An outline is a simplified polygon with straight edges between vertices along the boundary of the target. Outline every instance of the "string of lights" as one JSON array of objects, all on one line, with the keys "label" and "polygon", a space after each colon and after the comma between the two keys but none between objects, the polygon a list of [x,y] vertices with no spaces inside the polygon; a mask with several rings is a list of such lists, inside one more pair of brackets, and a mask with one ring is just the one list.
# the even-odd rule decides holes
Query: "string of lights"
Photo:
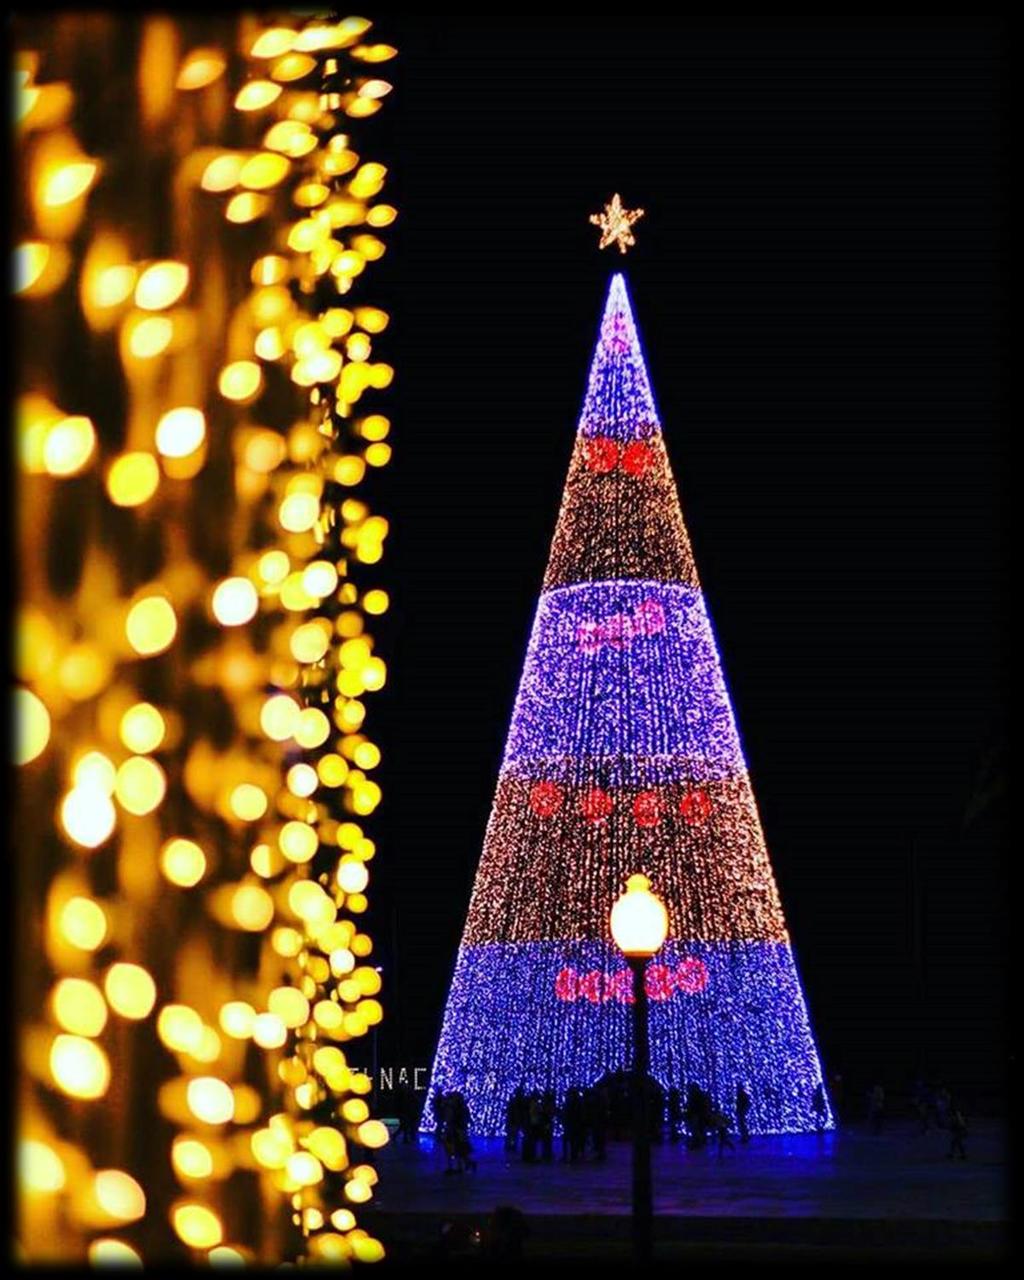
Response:
[{"label": "string of lights", "polygon": [[102,13],[20,21],[16,103],[25,200],[16,213],[15,283],[23,341],[17,404],[19,598],[14,705],[20,956],[19,1233],[26,1261],[377,1261],[384,1249],[355,1221],[376,1180],[371,1154],[388,1136],[367,1105],[372,1081],[349,1066],[344,1048],[382,1018],[372,941],[361,925],[375,843],[364,827],[381,800],[366,700],[388,677],[372,631],[390,603],[378,577],[389,522],[371,507],[367,480],[390,460],[389,422],[376,403],[394,375],[374,349],[390,318],[367,299],[366,268],[383,255],[396,210],[381,198],[387,173],[354,136],[392,90],[377,68],[397,51],[369,40],[366,19],[229,16],[122,19]]},{"label": "string of lights", "polygon": [[[630,875],[644,873],[669,911],[669,940],[647,971],[652,1071],[665,1088],[699,1084],[727,1114],[742,1084],[751,1098],[750,1132],[798,1131],[817,1127],[814,1098],[821,1070],[734,716],[682,515],[624,279],[612,276],[559,515],[441,1031],[430,1089],[464,1093],[476,1133],[503,1133],[506,1102],[517,1086],[564,1094],[630,1064],[631,975],[610,937],[609,911]],[[598,223],[609,243],[632,243],[621,206]]]}]

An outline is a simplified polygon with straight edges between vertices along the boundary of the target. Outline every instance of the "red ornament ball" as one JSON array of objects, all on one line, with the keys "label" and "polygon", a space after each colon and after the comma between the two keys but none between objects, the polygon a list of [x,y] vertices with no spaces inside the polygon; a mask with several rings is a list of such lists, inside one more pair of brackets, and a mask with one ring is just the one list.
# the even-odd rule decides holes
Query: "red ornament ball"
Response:
[{"label": "red ornament ball", "polygon": [[642,441],[634,441],[627,446],[623,453],[620,464],[622,471],[633,476],[641,476],[654,464],[654,452],[650,445]]},{"label": "red ornament ball", "polygon": [[659,794],[655,791],[645,791],[637,794],[633,802],[633,812],[636,823],[639,827],[646,828],[657,826],[661,818],[661,804]]},{"label": "red ornament ball", "polygon": [[618,443],[608,437],[598,436],[585,441],[583,455],[585,465],[592,471],[599,474],[611,472],[618,463],[620,450]]},{"label": "red ornament ball", "polygon": [[572,1001],[577,998],[578,990],[578,976],[572,968],[563,968],[557,975],[555,981],[555,994],[558,999],[564,1001]]},{"label": "red ornament ball", "polygon": [[578,985],[578,998],[585,998],[595,1004],[601,1002],[603,993],[603,974],[599,971],[595,970],[580,978]]},{"label": "red ornament ball", "polygon": [[712,805],[710,798],[703,789],[696,789],[686,794],[681,800],[679,806],[681,815],[686,823],[690,825],[700,825],[710,816]]},{"label": "red ornament ball", "polygon": [[623,1003],[634,1003],[633,986],[633,974],[631,969],[622,969],[611,975],[607,975],[605,987],[605,1000],[613,999]]},{"label": "red ornament ball", "polygon": [[561,787],[556,783],[549,781],[543,781],[534,785],[530,793],[529,802],[533,811],[540,817],[550,817],[560,809],[563,801],[563,793]]},{"label": "red ornament ball", "polygon": [[605,820],[611,812],[613,807],[612,798],[603,790],[595,787],[583,793],[579,802],[580,811],[586,820],[595,823]]},{"label": "red ornament ball", "polygon": [[675,974],[675,982],[678,990],[687,994],[694,994],[704,990],[708,981],[708,973],[705,964],[699,959],[695,957],[688,957],[678,964]]},{"label": "red ornament ball", "polygon": [[675,991],[676,977],[671,968],[662,964],[649,964],[646,969],[645,976],[645,989],[649,999],[657,1001],[669,999]]}]

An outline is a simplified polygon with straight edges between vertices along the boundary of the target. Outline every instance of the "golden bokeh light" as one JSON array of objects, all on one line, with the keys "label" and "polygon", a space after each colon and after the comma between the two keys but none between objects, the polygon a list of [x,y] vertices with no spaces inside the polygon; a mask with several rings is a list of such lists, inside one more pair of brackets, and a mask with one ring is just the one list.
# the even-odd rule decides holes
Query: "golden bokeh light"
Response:
[{"label": "golden bokeh light", "polygon": [[209,1147],[197,1139],[178,1136],[172,1144],[172,1163],[177,1174],[182,1178],[200,1180],[210,1177],[214,1169],[214,1160]]},{"label": "golden bokeh light", "polygon": [[117,815],[108,795],[98,788],[86,786],[75,786],[64,798],[60,807],[60,821],[67,835],[76,843],[84,848],[95,849],[111,837],[116,825]]},{"label": "golden bokeh light", "polygon": [[154,980],[147,970],[138,965],[119,961],[111,966],[104,979],[104,991],[110,1007],[119,1015],[130,1020],[139,1020],[147,1017],[155,1005],[157,994]]},{"label": "golden bokeh light", "polygon": [[110,1063],[104,1050],[92,1040],[75,1035],[61,1034],[55,1037],[50,1053],[50,1069],[54,1080],[59,1088],[71,1097],[83,1099],[101,1098],[107,1091],[110,1081]]},{"label": "golden bokeh light", "polygon": [[220,1244],[223,1239],[223,1227],[220,1219],[214,1211],[201,1204],[189,1202],[175,1206],[172,1212],[172,1224],[176,1233],[185,1244],[195,1249],[210,1249]]},{"label": "golden bokeh light", "polygon": [[159,806],[166,792],[166,775],[158,763],[146,756],[131,756],[118,767],[115,784],[115,796],[122,807],[131,814],[142,815],[150,813]]},{"label": "golden bokeh light", "polygon": [[255,80],[250,82],[236,95],[235,102],[236,108],[241,111],[256,111],[264,109],[273,103],[279,96],[281,92],[281,87],[269,81],[261,80]]},{"label": "golden bokeh light", "polygon": [[125,633],[132,648],[141,656],[150,656],[161,653],[171,645],[177,631],[177,617],[171,604],[165,597],[149,595],[136,602],[130,609],[125,624]]},{"label": "golden bokeh light", "polygon": [[51,719],[46,707],[39,697],[29,689],[19,687],[15,689],[13,699],[14,739],[14,763],[20,765],[28,764],[43,753],[50,739]]},{"label": "golden bokeh light", "polygon": [[201,89],[212,83],[222,75],[227,65],[226,57],[219,49],[209,48],[195,48],[183,62],[177,76],[176,85],[179,89],[190,91]]},{"label": "golden bokeh light", "polygon": [[18,1156],[18,1171],[19,1181],[28,1189],[36,1193],[51,1194],[61,1191],[67,1183],[67,1173],[63,1162],[57,1152],[45,1142],[31,1139],[24,1139],[19,1143]]},{"label": "golden bokeh light", "polygon": [[286,1042],[288,1030],[284,1022],[275,1013],[267,1012],[256,1015],[253,1022],[252,1037],[257,1044],[266,1049],[273,1049],[278,1048]]},{"label": "golden bokeh light", "polygon": [[194,452],[202,443],[206,434],[205,416],[199,408],[181,406],[170,410],[162,415],[155,429],[155,445],[158,452],[166,458],[183,458]]},{"label": "golden bokeh light", "polygon": [[51,1000],[54,1019],[62,1029],[78,1036],[94,1038],[101,1034],[106,1024],[108,1015],[107,1006],[102,994],[92,982],[76,978],[66,978],[59,981],[53,991]]},{"label": "golden bokeh light", "polygon": [[113,1267],[142,1269],[143,1264],[140,1254],[124,1241],[104,1237],[93,1240],[88,1247],[88,1260],[91,1266],[99,1268]]},{"label": "golden bokeh light", "polygon": [[101,946],[107,935],[108,927],[106,915],[100,905],[93,899],[77,895],[69,898],[61,910],[58,927],[64,939],[73,946],[84,951],[95,951]]},{"label": "golden bokeh light", "polygon": [[216,619],[221,625],[233,627],[244,625],[254,617],[259,607],[259,599],[255,586],[248,578],[234,577],[225,579],[216,586],[212,599],[212,610]]},{"label": "golden bokeh light", "polygon": [[144,1216],[146,1209],[146,1196],[140,1184],[130,1175],[122,1170],[109,1169],[99,1171],[94,1178],[94,1193],[97,1201],[101,1207],[109,1216],[122,1222],[134,1221]]},{"label": "golden bokeh light", "polygon": [[94,162],[84,160],[65,164],[51,171],[43,180],[41,190],[41,198],[43,205],[55,208],[72,203],[84,195],[96,180],[98,168]]},{"label": "golden bokeh light", "polygon": [[189,269],[184,263],[169,261],[152,263],[141,274],[135,287],[135,304],[145,310],[160,310],[172,305],[181,298],[189,284]]},{"label": "golden bokeh light", "polygon": [[219,1016],[219,1022],[222,1029],[230,1036],[237,1039],[246,1039],[251,1037],[256,1013],[251,1005],[242,1001],[231,1001],[222,1006]]},{"label": "golden bokeh light", "polygon": [[148,501],[157,490],[160,480],[159,466],[153,454],[141,451],[123,454],[114,460],[107,473],[107,490],[112,502],[120,507],[137,507]]},{"label": "golden bokeh light", "polygon": [[231,900],[231,909],[234,920],[240,928],[253,932],[260,932],[268,926],[274,915],[273,899],[261,886],[254,884],[242,884],[234,893]]},{"label": "golden bokeh light", "polygon": [[222,395],[229,400],[239,402],[247,402],[256,397],[261,389],[263,379],[262,370],[256,362],[247,360],[240,360],[227,365],[222,371],[218,380],[218,387]]},{"label": "golden bokeh light", "polygon": [[217,1125],[225,1124],[233,1118],[235,1107],[234,1095],[230,1087],[221,1079],[214,1077],[196,1077],[189,1081],[187,1089],[187,1100],[189,1109],[196,1118],[206,1124]]},{"label": "golden bokeh light", "polygon": [[241,783],[232,790],[230,797],[231,810],[235,817],[243,821],[256,821],[266,813],[268,806],[267,794],[258,786],[252,783]]},{"label": "golden bokeh light", "polygon": [[119,733],[122,742],[130,751],[140,754],[148,753],[156,750],[163,740],[166,732],[166,724],[164,718],[158,709],[150,703],[142,702],[133,705],[124,714],[121,720]]},{"label": "golden bokeh light", "polygon": [[183,838],[170,839],[163,847],[160,856],[160,866],[164,875],[171,883],[183,888],[189,888],[199,883],[206,871],[207,865],[206,857],[200,846],[191,840]]}]

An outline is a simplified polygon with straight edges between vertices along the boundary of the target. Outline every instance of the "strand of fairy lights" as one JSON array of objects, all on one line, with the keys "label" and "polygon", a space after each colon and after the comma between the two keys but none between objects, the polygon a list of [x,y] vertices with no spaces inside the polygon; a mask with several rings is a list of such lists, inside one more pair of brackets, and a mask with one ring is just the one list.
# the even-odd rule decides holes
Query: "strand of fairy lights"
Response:
[{"label": "strand of fairy lights", "polygon": [[[179,161],[185,201],[227,191],[227,224],[267,221],[286,191],[303,211],[311,194],[291,168],[337,166],[331,180],[351,171],[344,194],[328,191],[320,203],[345,205],[346,246],[329,234],[309,245],[290,223],[284,253],[264,254],[251,268],[252,291],[223,326],[203,299],[207,332],[227,331],[226,355],[215,375],[219,402],[246,411],[232,430],[234,514],[228,512],[231,573],[218,577],[187,551],[188,504],[216,443],[223,411],[166,401],[167,383],[194,383],[197,311],[187,305],[198,274],[183,260],[132,261],[123,238],[104,225],[92,237],[79,271],[81,309],[91,330],[114,336],[129,387],[127,448],[110,451],[88,417],[66,414],[36,389],[19,401],[19,450],[35,527],[45,529],[62,479],[103,474],[104,500],[149,530],[158,510],[167,523],[167,567],[127,598],[120,595],[111,555],[90,546],[73,616],[46,592],[41,539],[25,533],[15,738],[31,795],[69,760],[70,786],[58,804],[59,828],[75,858],[48,886],[43,924],[49,963],[59,975],[44,1022],[23,1032],[23,1056],[44,1093],[26,1102],[21,1150],[23,1239],[42,1239],[38,1227],[59,1224],[70,1248],[86,1242],[93,1261],[131,1261],[140,1255],[128,1238],[152,1221],[146,1189],[126,1168],[91,1171],[87,1145],[62,1136],[53,1103],[81,1131],[82,1102],[105,1107],[118,1060],[99,1040],[110,1016],[151,1026],[180,1069],[158,1091],[159,1111],[176,1129],[169,1157],[182,1193],[167,1208],[172,1231],[187,1248],[213,1261],[259,1257],[258,1245],[231,1242],[227,1218],[239,1219],[240,1173],[252,1168],[290,1198],[311,1257],[372,1260],[382,1253],[345,1206],[368,1199],[375,1173],[351,1161],[348,1147],[377,1147],[387,1135],[365,1110],[369,1081],[348,1069],[334,1041],[357,1037],[380,1016],[377,971],[358,962],[373,946],[352,919],[333,922],[329,958],[315,955],[328,909],[357,918],[365,908],[365,864],[375,850],[356,821],[332,822],[329,803],[312,800],[310,772],[357,817],[373,812],[381,792],[368,776],[380,754],[360,730],[364,710],[358,695],[382,686],[386,673],[365,623],[388,608],[384,591],[347,582],[320,554],[317,532],[332,524],[349,563],[377,564],[388,525],[352,495],[336,515],[320,500],[327,484],[355,490],[367,469],[388,462],[386,417],[350,415],[364,391],[388,385],[390,367],[370,361],[371,339],[388,321],[378,308],[314,309],[317,349],[303,351],[309,321],[282,283],[293,271],[297,295],[327,270],[341,293],[385,246],[358,226],[385,227],[395,210],[370,200],[383,183],[384,169],[335,144],[337,115],[353,120],[375,113],[390,85],[360,68],[393,57],[394,49],[365,43],[363,19],[266,28],[241,18],[240,37],[252,72],[233,102],[248,127],[261,112],[273,118],[261,147],[242,154],[198,145]],[[37,58],[25,55],[19,107],[31,155],[37,234],[16,250],[16,290],[45,305],[75,267],[71,241],[103,165],[79,153],[63,123],[74,99],[68,84],[36,84]],[[318,415],[281,430],[250,421],[270,376],[261,362],[280,359],[311,400],[344,390],[345,447],[324,452]],[[147,919],[172,930],[201,893],[203,914],[234,936],[263,938],[256,974],[224,972],[212,959],[210,932],[194,922],[173,962],[134,963],[155,941]],[[229,58],[212,43],[182,56],[175,73],[178,92],[198,96],[223,80]],[[157,84],[179,45],[173,23],[151,18],[142,39],[143,85]],[[323,737],[320,710],[303,704],[308,668],[336,666],[341,703]],[[199,701],[236,724],[228,749],[193,729],[179,709]],[[336,838],[340,864],[314,881],[299,855],[311,832]],[[334,628],[325,654],[312,660],[293,618],[326,615]],[[295,691],[290,732],[267,732],[266,688]],[[139,662],[139,681],[168,693],[164,703],[131,697],[120,667]],[[326,63],[349,59],[338,100],[320,97]],[[113,855],[121,881],[104,895],[90,885],[89,867],[103,870]],[[348,343],[336,361],[320,334],[348,318]],[[283,1048],[289,1039],[314,1049],[306,1080]],[[107,968],[102,992],[93,977],[96,955],[124,955]],[[161,881],[182,892],[181,908],[152,896]],[[185,636],[200,626],[219,640],[185,650]],[[117,749],[80,749],[90,736],[117,743]],[[284,1109],[265,1115],[278,1089],[290,1099]],[[246,1049],[251,1042],[264,1052],[271,1076]],[[318,750],[337,729],[339,751]]]},{"label": "strand of fairy lights", "polygon": [[[350,569],[379,562],[388,523],[356,498],[341,495],[359,483],[366,466],[384,465],[390,456],[386,419],[380,414],[353,417],[363,392],[387,387],[391,368],[371,360],[373,338],[389,320],[377,307],[336,305],[385,246],[360,225],[386,226],[395,214],[386,203],[369,204],[385,182],[383,166],[360,162],[345,127],[379,101],[385,82],[345,78],[339,63],[342,49],[360,37],[366,24],[350,21],[334,29],[315,27],[297,35],[285,57],[317,48],[318,114],[313,117],[308,97],[293,103],[284,122],[269,129],[264,142],[292,156],[291,199],[302,213],[287,231],[284,253],[254,263],[252,354],[265,361],[281,361],[294,385],[308,389],[309,419],[274,492],[281,545],[262,553],[259,572],[272,581],[282,573],[280,595],[286,609],[303,620],[284,624],[278,636],[299,679],[282,680],[260,708],[261,732],[300,747],[302,759],[288,757],[283,821],[271,841],[257,845],[250,860],[260,878],[277,882],[294,922],[271,934],[272,949],[289,963],[290,981],[271,992],[281,1014],[279,1075],[290,1097],[289,1108],[253,1137],[253,1153],[290,1201],[312,1257],[327,1260],[375,1257],[380,1247],[356,1227],[351,1209],[336,1206],[337,1199],[356,1205],[369,1199],[376,1174],[371,1164],[349,1161],[349,1144],[373,1149],[386,1141],[386,1130],[367,1110],[368,1078],[350,1070],[338,1043],[360,1037],[381,1018],[379,974],[365,963],[373,945],[356,923],[366,908],[367,864],[376,849],[354,817],[369,815],[380,801],[380,789],[367,774],[380,760],[379,748],[361,731],[366,709],[361,697],[382,687],[387,672],[364,622],[387,607],[387,595],[375,587],[359,592]],[[288,37],[279,29],[264,34],[254,48],[276,58]],[[352,818],[339,822],[332,816],[338,792]],[[287,302],[279,288],[288,279],[299,286]]]}]

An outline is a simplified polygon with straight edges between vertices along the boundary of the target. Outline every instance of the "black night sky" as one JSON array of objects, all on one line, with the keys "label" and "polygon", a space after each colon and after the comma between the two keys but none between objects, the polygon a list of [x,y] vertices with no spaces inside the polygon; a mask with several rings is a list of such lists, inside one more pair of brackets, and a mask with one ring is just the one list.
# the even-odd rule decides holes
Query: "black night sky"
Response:
[{"label": "black night sky", "polygon": [[1000,429],[1003,31],[996,21],[593,20],[511,15],[383,20],[377,33],[400,47],[388,128],[397,224],[393,251],[377,270],[393,306],[395,462],[382,477],[380,502],[394,524],[381,576],[396,598],[386,645],[393,676],[373,715],[386,754],[374,914],[389,998],[380,1062],[430,1064],[569,457],[608,274],[623,262],[598,248],[587,219],[614,191],[647,210],[626,267],[661,415],[825,1065],[859,1086],[878,1078],[898,1090],[917,1067],[979,1091],[997,1084],[1003,1069],[1003,795],[964,828],[972,793],[1003,781],[1003,446]]}]

